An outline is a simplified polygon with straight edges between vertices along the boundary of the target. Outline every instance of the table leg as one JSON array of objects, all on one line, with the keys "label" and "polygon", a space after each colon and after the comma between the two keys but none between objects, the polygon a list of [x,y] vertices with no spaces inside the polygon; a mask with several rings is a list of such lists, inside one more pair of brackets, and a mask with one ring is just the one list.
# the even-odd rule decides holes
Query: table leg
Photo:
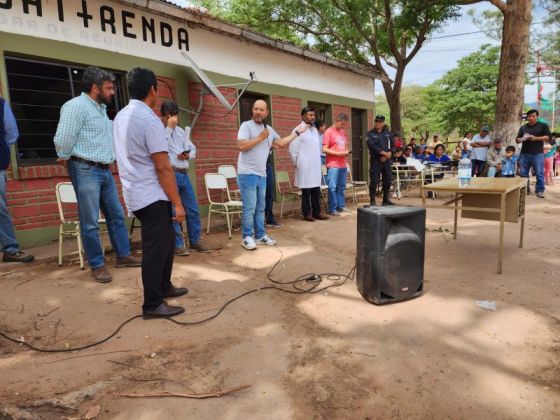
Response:
[{"label": "table leg", "polygon": [[521,220],[520,227],[520,235],[519,244],[519,248],[523,248],[524,232],[525,217],[523,216]]},{"label": "table leg", "polygon": [[458,239],[457,238],[457,234],[458,214],[458,193],[455,193],[455,200],[454,207],[455,205],[454,212],[454,228],[453,232],[454,236],[454,240]]},{"label": "table leg", "polygon": [[500,214],[500,224],[499,243],[498,264],[498,268],[497,273],[502,275],[502,264],[503,254],[504,236],[504,232],[505,212],[506,194],[502,193],[501,195]]}]

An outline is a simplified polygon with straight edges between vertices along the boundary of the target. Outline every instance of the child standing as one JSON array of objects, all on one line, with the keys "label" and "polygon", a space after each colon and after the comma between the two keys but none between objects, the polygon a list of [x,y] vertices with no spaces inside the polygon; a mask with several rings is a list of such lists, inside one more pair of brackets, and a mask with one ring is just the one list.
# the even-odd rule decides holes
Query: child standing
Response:
[{"label": "child standing", "polygon": [[556,153],[557,148],[556,144],[552,145],[548,142],[544,144],[544,176],[546,185],[552,185],[554,180],[553,163],[554,157]]},{"label": "child standing", "polygon": [[505,155],[502,159],[501,164],[501,177],[515,177],[516,173],[517,162],[520,156],[515,154],[516,150],[516,147],[512,145],[506,147]]}]

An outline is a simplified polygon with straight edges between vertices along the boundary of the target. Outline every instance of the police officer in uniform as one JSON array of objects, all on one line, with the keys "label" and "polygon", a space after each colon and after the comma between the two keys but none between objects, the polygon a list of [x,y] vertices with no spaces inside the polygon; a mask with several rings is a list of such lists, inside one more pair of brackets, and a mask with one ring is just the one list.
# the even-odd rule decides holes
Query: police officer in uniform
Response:
[{"label": "police officer in uniform", "polygon": [[385,117],[381,115],[375,116],[374,129],[367,133],[367,144],[370,154],[370,205],[375,206],[375,199],[376,191],[381,175],[383,180],[383,199],[382,206],[395,205],[389,198],[389,192],[392,182],[391,159],[394,149],[392,139],[392,135],[385,124]]}]

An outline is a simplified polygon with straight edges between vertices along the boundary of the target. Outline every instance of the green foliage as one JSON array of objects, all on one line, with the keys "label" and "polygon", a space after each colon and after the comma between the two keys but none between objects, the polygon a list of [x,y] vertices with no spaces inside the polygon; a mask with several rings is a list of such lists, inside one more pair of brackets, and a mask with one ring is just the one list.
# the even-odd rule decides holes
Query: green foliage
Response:
[{"label": "green foliage", "polygon": [[499,72],[500,51],[499,47],[484,45],[480,50],[461,59],[455,69],[451,70],[425,90],[425,99],[430,114],[440,127],[443,132],[447,134],[457,129],[461,131],[476,130],[484,125],[491,125],[494,120],[496,100],[496,89]]}]

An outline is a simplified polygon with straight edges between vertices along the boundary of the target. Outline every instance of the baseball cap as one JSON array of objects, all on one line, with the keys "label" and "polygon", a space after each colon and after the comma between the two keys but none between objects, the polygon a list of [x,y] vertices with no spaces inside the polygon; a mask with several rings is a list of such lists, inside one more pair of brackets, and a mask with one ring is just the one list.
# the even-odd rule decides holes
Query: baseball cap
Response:
[{"label": "baseball cap", "polygon": [[381,122],[385,121],[385,116],[381,115],[376,115],[375,120],[375,121],[379,121]]}]

